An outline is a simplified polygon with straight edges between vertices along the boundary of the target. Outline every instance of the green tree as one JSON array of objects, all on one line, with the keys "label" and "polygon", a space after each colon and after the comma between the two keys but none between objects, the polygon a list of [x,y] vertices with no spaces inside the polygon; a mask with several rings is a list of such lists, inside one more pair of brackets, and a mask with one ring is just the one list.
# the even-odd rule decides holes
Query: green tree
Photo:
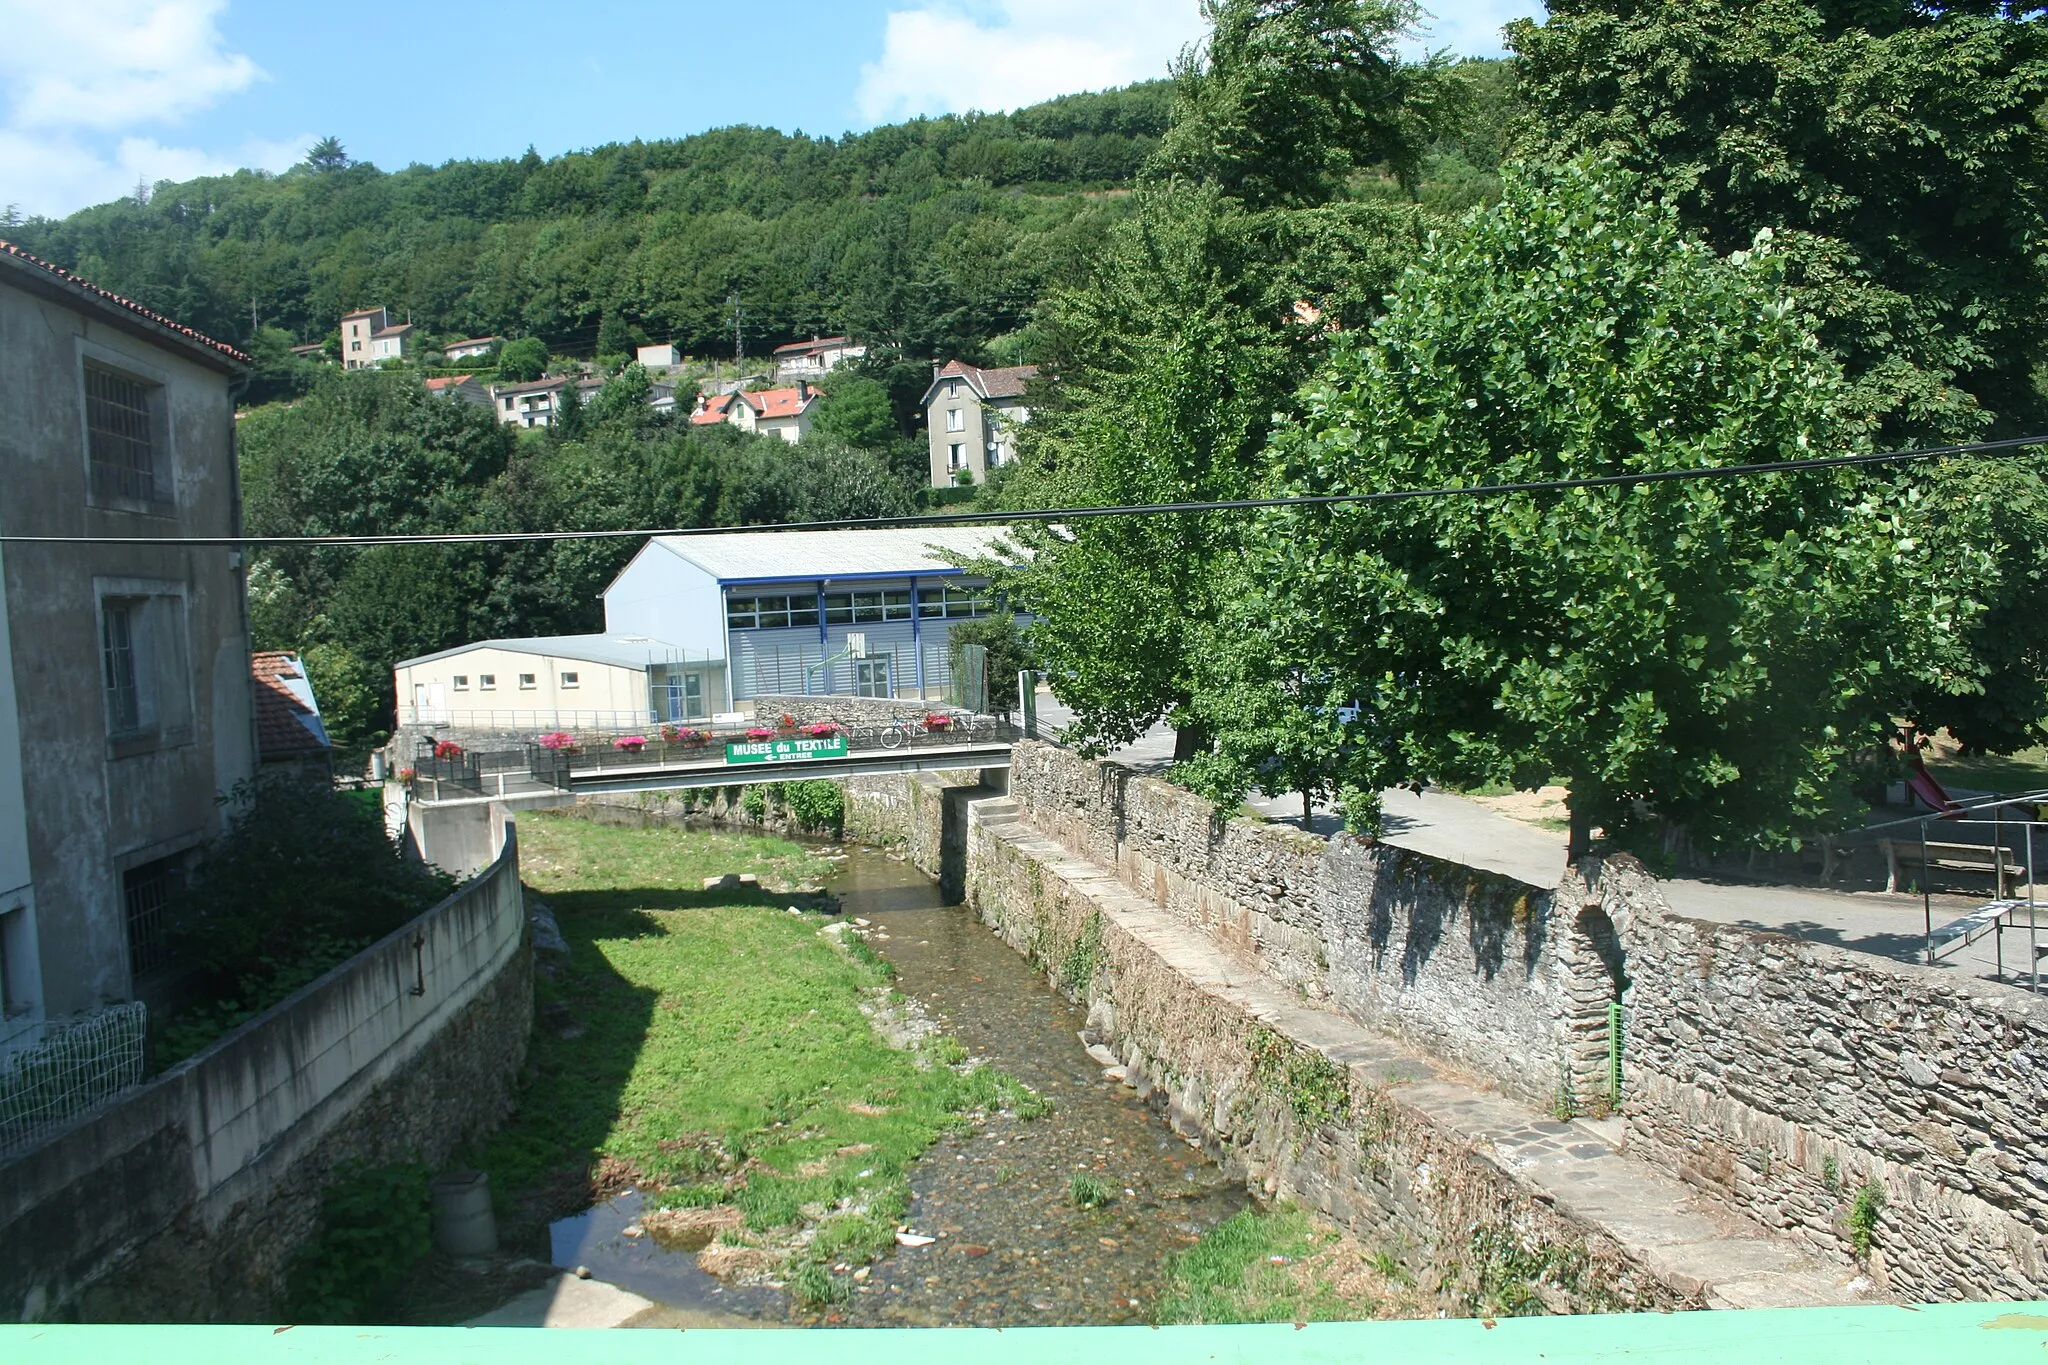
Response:
[{"label": "green tree", "polygon": [[304,163],[310,169],[321,172],[344,170],[353,164],[338,138],[330,135],[319,140],[308,150]]},{"label": "green tree", "polygon": [[1873,422],[1885,444],[1958,441],[1987,432],[2036,432],[2048,414],[2034,376],[2048,338],[2048,23],[2038,10],[1991,0],[1912,4],[1901,0],[1556,0],[1547,22],[1510,25],[1523,94],[1532,111],[1532,149],[1549,154],[1596,148],[1614,155],[1674,198],[1686,228],[1723,254],[1746,248],[1761,229],[1772,229],[1796,299],[1850,376],[1852,410]]},{"label": "green tree", "polygon": [[825,388],[825,395],[817,409],[813,430],[855,448],[869,450],[887,450],[898,438],[899,430],[887,386],[880,380],[861,375],[833,376]]},{"label": "green tree", "polygon": [[[1793,842],[1845,807],[1847,757],[1873,742],[1904,691],[1957,665],[1971,606],[1955,589],[1981,571],[1978,555],[1916,542],[1879,483],[1849,470],[1499,496],[1418,499],[1277,513],[1262,520],[1217,639],[1263,630],[1273,655],[1250,681],[1272,693],[1293,684],[1306,724],[1322,727],[1338,705],[1358,704],[1334,779],[1363,794],[1403,776],[1532,788],[1561,777],[1568,787],[1574,857],[1595,825],[1639,846],[1657,830],[1681,830],[1700,847],[1731,839]],[[1640,178],[1585,159],[1563,168],[1509,174],[1503,201],[1435,239],[1370,333],[1346,338],[1275,447],[1278,489],[1291,494],[1346,494],[1719,466],[1851,448],[1855,430],[1841,373],[1786,302],[1781,264],[1766,251],[1719,259],[1692,238]],[[1227,724],[1237,699],[1209,693],[1196,708]],[[1227,776],[1238,790],[1259,777],[1243,769]]]},{"label": "green tree", "polygon": [[1019,682],[1022,671],[1036,668],[1035,658],[1014,614],[1001,604],[993,614],[955,624],[948,633],[949,663],[956,677],[962,673],[962,650],[971,645],[984,648],[988,712],[1007,719],[1020,705]]},{"label": "green tree", "polygon": [[535,337],[521,337],[505,343],[498,356],[499,373],[504,379],[519,382],[537,381],[546,371],[548,355],[546,344]]}]

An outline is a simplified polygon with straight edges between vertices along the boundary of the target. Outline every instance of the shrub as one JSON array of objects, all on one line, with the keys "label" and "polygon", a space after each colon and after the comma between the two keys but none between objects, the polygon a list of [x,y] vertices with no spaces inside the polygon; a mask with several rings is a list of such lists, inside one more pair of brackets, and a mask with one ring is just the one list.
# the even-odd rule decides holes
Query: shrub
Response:
[{"label": "shrub", "polygon": [[323,1196],[322,1229],[317,1239],[300,1250],[288,1274],[288,1291],[295,1317],[308,1322],[342,1323],[363,1322],[371,1306],[431,1248],[430,1172],[422,1165],[396,1164],[378,1167],[345,1166]]},{"label": "shrub", "polygon": [[1078,1173],[1071,1178],[1069,1186],[1069,1199],[1076,1207],[1084,1209],[1100,1208],[1110,1203],[1114,1195],[1109,1187],[1097,1177],[1084,1172]]},{"label": "shrub", "polygon": [[802,829],[836,835],[841,831],[844,821],[844,793],[836,783],[826,780],[811,780],[786,784],[782,793],[784,803],[793,822]]},{"label": "shrub", "polygon": [[248,977],[269,977],[306,956],[308,945],[334,941],[371,942],[449,895],[456,881],[438,870],[407,862],[385,832],[381,809],[342,792],[290,778],[274,778],[239,785],[230,800],[241,807],[227,832],[205,851],[187,886],[168,907],[168,933],[176,957],[206,970],[217,988],[234,989]]},{"label": "shrub", "polygon": [[767,806],[767,793],[765,788],[760,786],[746,787],[741,801],[742,808],[749,817],[758,820],[765,818]]}]

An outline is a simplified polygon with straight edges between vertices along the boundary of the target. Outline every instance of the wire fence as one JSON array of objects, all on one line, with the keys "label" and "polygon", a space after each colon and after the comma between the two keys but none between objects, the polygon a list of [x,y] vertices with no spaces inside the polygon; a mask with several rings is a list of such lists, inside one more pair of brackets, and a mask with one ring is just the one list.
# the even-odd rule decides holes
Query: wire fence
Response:
[{"label": "wire fence", "polygon": [[34,1142],[40,1135],[141,1082],[145,1066],[147,1026],[146,1005],[138,1001],[105,1008],[83,1015],[26,1024],[0,1035],[0,1159]]}]

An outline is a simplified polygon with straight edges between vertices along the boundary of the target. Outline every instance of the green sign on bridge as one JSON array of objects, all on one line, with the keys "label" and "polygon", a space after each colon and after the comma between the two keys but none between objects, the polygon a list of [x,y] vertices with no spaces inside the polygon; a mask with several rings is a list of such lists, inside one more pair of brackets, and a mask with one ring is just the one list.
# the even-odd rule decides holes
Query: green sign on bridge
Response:
[{"label": "green sign on bridge", "polygon": [[735,765],[773,763],[819,759],[845,758],[848,752],[846,735],[842,733],[824,737],[730,742],[726,745],[726,763]]}]

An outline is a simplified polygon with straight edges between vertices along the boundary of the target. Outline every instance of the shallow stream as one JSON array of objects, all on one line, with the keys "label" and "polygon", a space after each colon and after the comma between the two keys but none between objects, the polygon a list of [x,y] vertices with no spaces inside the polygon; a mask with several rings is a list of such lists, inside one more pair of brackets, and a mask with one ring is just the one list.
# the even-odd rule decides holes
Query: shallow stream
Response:
[{"label": "shallow stream", "polygon": [[[900,1247],[875,1265],[827,1320],[865,1326],[1069,1325],[1150,1322],[1168,1258],[1247,1205],[1242,1187],[1180,1138],[1087,1055],[1078,1036],[1085,1016],[964,907],[945,905],[936,885],[911,865],[871,849],[849,846],[829,883],[848,915],[870,921],[869,943],[896,967],[898,987],[971,1053],[1051,1098],[1052,1112],[1035,1120],[998,1116],[941,1139],[910,1170],[909,1227],[936,1240],[926,1247]],[[554,1259],[654,1299],[683,1315],[706,1309],[784,1322],[788,1310],[773,1290],[718,1287],[688,1256],[620,1235],[634,1215],[633,1195],[555,1225]],[[1070,1189],[1076,1175],[1091,1177],[1110,1193],[1102,1208],[1077,1208]]]}]

